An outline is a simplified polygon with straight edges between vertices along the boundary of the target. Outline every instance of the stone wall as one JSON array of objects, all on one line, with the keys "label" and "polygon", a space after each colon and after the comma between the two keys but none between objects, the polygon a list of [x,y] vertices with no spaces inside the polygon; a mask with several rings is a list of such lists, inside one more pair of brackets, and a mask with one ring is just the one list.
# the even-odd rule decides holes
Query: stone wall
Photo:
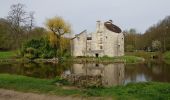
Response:
[{"label": "stone wall", "polygon": [[[73,39],[74,48],[73,52],[73,56],[77,57],[78,56],[99,56],[97,57],[107,56],[111,57],[118,56],[123,56],[124,54],[124,37],[123,33],[116,33],[109,30],[105,27],[104,23],[102,23],[99,21],[97,21],[96,30],[94,33],[92,33],[88,36],[86,32],[81,33],[74,38],[76,39]],[[89,40],[88,41],[87,37],[91,36],[91,39]]]},{"label": "stone wall", "polygon": [[83,32],[77,35],[76,36],[72,41],[73,41],[73,46],[72,44],[73,48],[72,47],[73,51],[72,49],[73,54],[72,52],[73,56],[77,57],[78,56],[87,56],[85,55],[86,53],[86,41],[87,35],[86,31]]}]

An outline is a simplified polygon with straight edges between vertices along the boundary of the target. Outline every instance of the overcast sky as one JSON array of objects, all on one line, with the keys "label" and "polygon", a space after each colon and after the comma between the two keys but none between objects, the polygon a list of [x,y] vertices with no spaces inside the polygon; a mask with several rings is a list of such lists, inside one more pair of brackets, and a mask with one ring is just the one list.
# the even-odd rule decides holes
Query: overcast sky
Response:
[{"label": "overcast sky", "polygon": [[26,10],[29,11],[34,11],[35,13],[36,26],[44,26],[45,20],[52,17],[57,16],[55,15],[61,16],[71,24],[74,32],[78,33],[83,30],[87,29],[89,33],[95,31],[96,23],[97,20],[106,21],[110,19],[112,19],[114,23],[115,24],[122,28],[122,30],[133,28],[137,29],[138,32],[145,32],[146,29],[150,26],[154,24],[155,24],[166,16],[170,15],[170,0],[0,0],[0,17],[6,17],[10,9],[10,5],[18,3],[22,3],[26,5]]}]

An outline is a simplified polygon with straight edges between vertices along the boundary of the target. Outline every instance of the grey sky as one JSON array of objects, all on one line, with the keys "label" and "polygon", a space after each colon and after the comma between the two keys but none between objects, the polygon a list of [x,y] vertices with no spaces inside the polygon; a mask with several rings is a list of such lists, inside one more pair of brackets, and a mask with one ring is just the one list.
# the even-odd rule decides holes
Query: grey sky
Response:
[{"label": "grey sky", "polygon": [[96,20],[100,20],[105,21],[111,19],[112,19],[114,23],[122,28],[123,30],[133,28],[137,29],[138,32],[143,32],[150,26],[156,23],[160,20],[164,18],[166,16],[170,15],[170,0],[1,0],[0,5],[0,17],[3,17],[7,16],[8,12],[10,9],[10,5],[18,3],[22,3],[26,5],[26,10],[29,11],[35,11],[36,25],[40,26],[44,26],[45,20],[48,18],[54,17],[56,15],[61,16],[66,20],[70,22],[72,26],[74,32],[77,33],[85,29],[87,29],[89,33],[95,30]]}]

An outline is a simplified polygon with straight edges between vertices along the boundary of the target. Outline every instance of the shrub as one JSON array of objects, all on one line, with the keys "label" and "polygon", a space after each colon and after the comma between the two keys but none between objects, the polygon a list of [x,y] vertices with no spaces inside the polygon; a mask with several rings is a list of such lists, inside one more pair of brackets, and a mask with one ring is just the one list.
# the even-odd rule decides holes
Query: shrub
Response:
[{"label": "shrub", "polygon": [[23,44],[20,53],[21,51],[21,55],[25,57],[30,59],[41,58],[51,58],[55,57],[55,53],[56,51],[50,44],[48,40],[49,39],[43,38],[39,38],[41,39],[32,39]]}]

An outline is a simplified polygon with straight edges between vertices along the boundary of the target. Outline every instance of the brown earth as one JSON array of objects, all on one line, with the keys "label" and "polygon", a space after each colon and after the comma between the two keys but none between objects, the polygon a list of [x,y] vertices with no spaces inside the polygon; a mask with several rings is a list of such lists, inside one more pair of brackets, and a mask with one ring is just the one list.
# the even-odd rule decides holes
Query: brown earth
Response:
[{"label": "brown earth", "polygon": [[90,98],[78,97],[65,96],[61,97],[63,96],[49,95],[43,94],[27,93],[19,92],[11,90],[0,89],[0,100],[104,100],[108,99],[106,100],[112,100],[107,98],[91,97]]}]

